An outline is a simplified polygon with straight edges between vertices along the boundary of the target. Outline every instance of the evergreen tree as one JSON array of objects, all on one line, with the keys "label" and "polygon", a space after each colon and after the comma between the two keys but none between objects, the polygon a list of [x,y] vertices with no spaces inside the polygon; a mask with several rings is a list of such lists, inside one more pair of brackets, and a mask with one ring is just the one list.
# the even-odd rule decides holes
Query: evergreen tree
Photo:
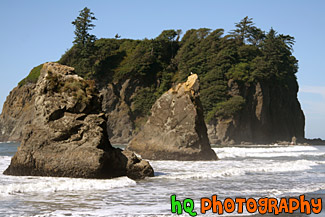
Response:
[{"label": "evergreen tree", "polygon": [[243,43],[245,39],[249,37],[249,34],[254,24],[251,17],[249,19],[247,15],[245,18],[240,21],[240,22],[235,25],[237,27],[236,29],[231,31],[230,33],[236,37],[234,38],[239,38]]},{"label": "evergreen tree", "polygon": [[174,30],[172,29],[170,30],[165,30],[155,39],[160,40],[174,41],[176,36],[179,34]]},{"label": "evergreen tree", "polygon": [[236,29],[231,31],[230,34],[235,38],[240,40],[240,41],[244,43],[247,42],[251,43],[253,45],[259,45],[259,44],[265,37],[265,36],[264,32],[260,29],[254,26],[253,19],[247,16],[234,26],[238,27]]},{"label": "evergreen tree", "polygon": [[93,12],[91,12],[89,8],[85,7],[82,11],[81,9],[79,16],[71,23],[75,26],[75,32],[74,30],[75,35],[75,39],[73,42],[74,44],[82,46],[82,47],[86,47],[93,43],[96,39],[95,35],[91,35],[88,31],[93,29],[96,26],[91,22],[96,19]]},{"label": "evergreen tree", "polygon": [[[230,34],[223,36],[224,30],[220,29],[213,30],[205,28],[188,30],[180,40],[181,30],[165,30],[157,37],[151,40],[111,39],[98,39],[90,47],[82,48],[82,40],[78,41],[76,36],[75,45],[61,58],[60,63],[73,66],[78,74],[88,78],[96,79],[98,85],[107,85],[108,81],[121,85],[128,79],[138,87],[130,100],[131,111],[136,119],[146,116],[155,100],[173,85],[186,79],[190,72],[197,73],[200,78],[200,96],[207,122],[214,120],[215,116],[229,117],[238,114],[245,102],[244,98],[233,92],[233,87],[238,86],[239,90],[244,90],[257,82],[267,82],[284,85],[292,89],[297,89],[295,74],[298,68],[298,62],[292,54],[292,47],[295,39],[291,36],[279,34],[273,29],[265,32],[254,26],[251,18],[246,17],[236,24],[236,29]],[[84,10],[79,17],[79,21],[83,18],[88,20],[84,42],[90,41],[88,31],[95,26],[91,24],[93,13]],[[116,38],[120,37],[117,33]]]}]

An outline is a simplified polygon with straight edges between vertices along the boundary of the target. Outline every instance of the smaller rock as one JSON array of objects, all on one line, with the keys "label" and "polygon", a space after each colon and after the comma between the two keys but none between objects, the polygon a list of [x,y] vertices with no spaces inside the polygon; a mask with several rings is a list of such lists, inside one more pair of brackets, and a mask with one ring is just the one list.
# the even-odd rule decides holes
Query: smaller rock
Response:
[{"label": "smaller rock", "polygon": [[154,173],[152,168],[148,162],[144,160],[143,160],[130,151],[125,150],[121,152],[123,153],[122,154],[126,156],[128,160],[127,163],[126,167],[127,169],[127,176],[132,179],[142,179],[146,177],[150,177],[154,176]]},{"label": "smaller rock", "polygon": [[132,139],[127,148],[141,155],[144,159],[163,160],[217,160],[215,152],[211,149],[207,135],[207,130],[204,122],[202,105],[199,99],[199,82],[197,74],[190,75],[186,82],[179,84],[165,93],[156,101],[151,110],[151,115],[141,131]]}]

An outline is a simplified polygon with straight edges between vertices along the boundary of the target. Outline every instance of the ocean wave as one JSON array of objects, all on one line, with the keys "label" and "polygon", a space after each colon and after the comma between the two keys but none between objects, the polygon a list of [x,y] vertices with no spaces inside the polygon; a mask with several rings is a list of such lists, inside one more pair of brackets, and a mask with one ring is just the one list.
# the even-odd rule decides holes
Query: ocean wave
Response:
[{"label": "ocean wave", "polygon": [[94,179],[65,178],[49,177],[20,177],[16,176],[16,182],[11,184],[0,184],[0,195],[4,196],[8,195],[12,195],[26,193],[50,193],[64,191],[64,192],[83,191],[87,191],[108,190],[114,188],[130,186],[136,185],[136,182],[126,177],[122,177],[111,179],[102,180]]},{"label": "ocean wave", "polygon": [[303,186],[291,189],[284,193],[286,194],[284,195],[295,196],[305,193],[312,193],[320,190],[324,190],[325,188],[325,183],[313,183],[315,184],[310,184],[307,186]]},{"label": "ocean wave", "polygon": [[0,144],[9,144],[14,143],[19,144],[19,142],[15,141],[2,141],[4,142],[0,142]]},{"label": "ocean wave", "polygon": [[311,184],[305,184],[291,188],[290,187],[292,186],[285,186],[290,188],[267,189],[258,189],[250,190],[252,189],[241,190],[242,195],[243,194],[250,195],[266,195],[269,197],[278,197],[276,198],[285,197],[293,197],[298,196],[302,194],[311,193],[321,190],[325,190],[325,183],[315,183]]},{"label": "ocean wave", "polygon": [[240,158],[249,157],[267,158],[276,157],[282,157],[286,156],[290,157],[307,156],[320,156],[325,155],[325,153],[323,152],[319,152],[318,149],[312,146],[288,146],[284,147],[278,146],[273,146],[269,147],[258,148],[236,147],[231,147],[213,148],[213,149],[216,153],[220,159],[235,158],[242,157]]},{"label": "ocean wave", "polygon": [[[226,164],[222,165],[219,161],[210,161],[209,163],[201,162],[191,162],[187,164],[191,165],[186,167],[184,163],[175,161],[169,162],[165,162],[163,166],[161,162],[153,162],[153,165],[157,165],[156,173],[163,174],[154,178],[163,179],[204,179],[220,177],[242,176],[247,174],[254,173],[260,173],[264,174],[271,173],[277,173],[299,171],[309,170],[314,166],[318,164],[313,161],[303,160],[280,162],[269,162],[267,163],[256,160],[253,161],[237,162],[237,165]],[[165,168],[172,165],[176,168],[184,168],[177,171],[170,172],[164,173],[163,171],[159,171],[159,166],[160,169]],[[207,168],[203,171],[202,168]],[[205,164],[211,164],[209,165],[203,165]]]},{"label": "ocean wave", "polygon": [[[149,214],[151,213],[143,214],[118,214],[115,212],[107,212],[107,210],[103,210],[89,211],[88,210],[84,211],[80,210],[82,211],[74,211],[71,213],[66,211],[58,212],[58,211],[47,214],[37,215],[33,215],[33,217],[56,217],[77,216],[88,216],[105,217],[109,216],[126,217],[176,217],[174,216],[181,217],[189,217],[190,215],[184,211],[183,214]],[[226,213],[226,212],[221,215],[223,216],[243,216],[243,214],[233,213]],[[214,213],[209,213],[209,211],[203,216],[208,217],[214,217],[217,215]],[[256,214],[254,213],[248,213],[244,208],[244,216],[252,216]],[[197,208],[193,211],[197,211],[199,214],[199,208]]]},{"label": "ocean wave", "polygon": [[5,169],[9,166],[11,159],[11,157],[9,156],[0,156],[0,174],[2,174]]},{"label": "ocean wave", "polygon": [[5,169],[9,166],[11,160],[11,156],[0,156],[0,195],[4,196],[25,193],[32,193],[37,192],[46,193],[64,191],[86,191],[90,190],[94,191],[99,190],[106,190],[114,188],[130,186],[136,185],[135,181],[126,177],[122,177],[111,179],[88,179],[74,178],[54,177],[20,176],[6,176],[2,174]]}]

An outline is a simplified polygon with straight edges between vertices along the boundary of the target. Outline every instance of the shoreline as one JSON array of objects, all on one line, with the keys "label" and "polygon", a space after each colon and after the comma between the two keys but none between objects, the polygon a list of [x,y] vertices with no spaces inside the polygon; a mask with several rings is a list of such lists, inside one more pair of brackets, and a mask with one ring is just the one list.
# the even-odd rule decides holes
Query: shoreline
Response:
[{"label": "shoreline", "polygon": [[[319,139],[303,139],[306,141],[298,142],[293,145],[288,141],[281,141],[266,143],[259,143],[245,142],[229,144],[224,144],[210,143],[211,147],[213,146],[222,147],[230,147],[234,146],[235,147],[239,147],[262,146],[325,146],[325,140]],[[117,147],[121,146],[125,146],[129,143],[111,143],[112,146]],[[5,143],[11,143],[16,144],[20,143],[20,141],[0,141],[0,144]]]},{"label": "shoreline", "polygon": [[[16,183],[13,193],[17,199],[23,198],[30,203],[36,203],[40,200],[45,201],[40,207],[55,216],[55,210],[74,216],[82,212],[67,211],[66,205],[80,206],[80,201],[88,201],[89,195],[101,206],[103,205],[108,207],[99,210],[98,214],[109,213],[114,213],[118,216],[178,216],[171,213],[170,208],[170,202],[165,199],[172,193],[176,193],[179,198],[192,198],[196,201],[201,196],[209,196],[213,193],[219,194],[222,200],[228,196],[233,199],[239,196],[256,199],[263,196],[272,195],[276,198],[287,197],[291,196],[296,198],[303,193],[306,200],[310,201],[310,198],[325,198],[325,190],[321,184],[314,187],[312,183],[323,182],[322,180],[307,180],[307,176],[300,182],[295,184],[296,175],[301,173],[299,169],[296,172],[295,167],[287,169],[294,172],[290,173],[280,170],[273,170],[269,171],[267,165],[264,170],[263,165],[274,162],[272,160],[282,160],[275,156],[271,158],[263,164],[258,164],[262,167],[256,170],[244,170],[252,166],[254,162],[258,163],[259,156],[258,152],[253,157],[245,158],[247,161],[238,160],[220,161],[216,163],[203,162],[191,163],[186,168],[186,164],[181,162],[161,162],[157,161],[153,163],[157,170],[165,173],[166,177],[160,177],[138,182],[136,185],[130,185],[126,182],[127,185],[119,187],[119,181],[111,180],[112,184],[108,183],[107,187],[99,187],[103,184],[98,183],[92,184],[86,180],[80,180],[78,184],[85,187],[77,187],[75,180],[69,180],[65,183],[58,179],[48,179],[52,181],[49,186],[45,186],[48,181],[36,178],[28,179],[26,183]],[[226,215],[220,215],[210,212],[206,214],[199,214],[200,210],[196,206],[197,216],[254,217],[270,216],[291,217],[323,216],[324,211],[320,214],[312,214],[308,215],[299,213],[299,210],[292,214],[288,214],[284,213],[276,215],[272,214],[250,214],[244,209],[244,214],[239,214],[235,211]],[[11,211],[19,213],[22,215],[29,215],[32,211],[42,216],[44,213],[30,208],[31,212],[19,208],[17,204],[13,203],[7,201],[4,205],[18,208]],[[207,175],[200,170],[210,164],[214,171],[219,169],[226,172],[225,175],[219,176]],[[44,186],[45,190],[30,190],[23,191],[29,186],[33,188],[36,186]],[[193,189],[193,193],[184,191],[184,186]],[[51,199],[47,199],[49,194],[56,201],[66,198],[62,201],[56,203]],[[279,189],[278,193],[272,194],[266,194],[266,192],[273,192],[272,189]],[[287,156],[296,160],[301,157],[288,154]],[[240,167],[234,170],[226,166],[236,165]],[[84,206],[82,210],[88,212],[96,212],[94,208],[88,211]],[[308,168],[301,170],[308,172],[309,175],[313,175]],[[40,196],[37,200],[30,195],[36,195]],[[289,152],[294,152],[289,146],[286,150]],[[242,174],[237,172],[241,169],[246,171]],[[286,161],[285,167],[290,165],[290,161]],[[98,186],[97,190],[91,190],[93,186]],[[301,168],[302,164],[297,163],[295,166]],[[307,147],[307,150],[311,149],[317,152],[315,148]],[[173,166],[181,170],[169,169]],[[322,172],[324,168],[323,166],[317,171]],[[320,151],[325,153],[325,149],[321,147]],[[202,172],[201,177],[194,174]],[[271,146],[270,149],[277,149],[278,147]],[[64,193],[64,189],[68,189],[68,194]],[[186,213],[179,216],[191,216]],[[3,146],[10,147],[14,147],[10,144]],[[297,149],[301,151],[300,146],[292,149]],[[260,147],[267,151],[267,147]],[[263,194],[263,189],[268,190]],[[248,163],[252,160],[256,160],[252,163]],[[184,172],[184,170],[190,170],[190,172]],[[273,185],[269,187],[263,185],[269,185],[269,184]],[[230,152],[234,149],[228,148]],[[54,191],[53,187],[59,189]],[[112,208],[117,205],[119,208]],[[286,177],[291,177],[287,181]],[[282,189],[281,185],[286,185]],[[273,175],[275,172],[280,174]],[[119,213],[120,208],[123,212]],[[212,172],[212,169],[206,172]],[[274,163],[275,166],[280,164]],[[246,150],[249,152],[254,150]],[[173,176],[174,173],[176,180]]]}]

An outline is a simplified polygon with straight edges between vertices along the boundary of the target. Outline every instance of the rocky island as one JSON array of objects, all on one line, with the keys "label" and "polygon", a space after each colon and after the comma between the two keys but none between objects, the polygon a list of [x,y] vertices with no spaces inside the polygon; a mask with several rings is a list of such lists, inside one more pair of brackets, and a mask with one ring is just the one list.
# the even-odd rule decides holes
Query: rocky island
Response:
[{"label": "rocky island", "polygon": [[211,149],[207,135],[207,130],[204,122],[203,109],[199,97],[199,82],[197,74],[193,74],[188,77],[186,82],[177,85],[165,93],[156,101],[151,110],[151,115],[141,131],[132,139],[127,148],[139,154],[146,159],[159,160],[217,160],[215,152]]},{"label": "rocky island", "polygon": [[141,159],[131,152],[112,147],[107,134],[105,114],[101,112],[101,104],[99,94],[93,81],[83,79],[74,73],[74,68],[61,65],[57,63],[45,63],[42,67],[38,80],[33,91],[33,100],[28,107],[34,115],[29,124],[23,126],[24,129],[22,135],[21,144],[4,174],[9,175],[55,176],[66,177],[91,178],[110,178],[122,176],[127,176],[133,179],[140,179],[149,176],[153,176],[153,170],[149,163]]},{"label": "rocky island", "polygon": [[[292,47],[294,43],[294,38],[288,35],[278,34],[273,28],[266,32],[255,26],[250,18],[246,17],[236,24],[236,28],[227,35],[222,28],[213,30],[205,28],[188,30],[181,39],[181,30],[165,30],[154,39],[135,40],[131,39],[100,39],[92,41],[86,47],[76,44],[64,54],[58,62],[64,65],[74,67],[75,71],[80,77],[93,79],[102,99],[100,106],[106,117],[107,133],[112,143],[129,143],[139,132],[144,131],[144,127],[151,115],[153,105],[171,88],[185,82],[190,72],[197,74],[200,79],[200,99],[202,106],[202,110],[209,140],[211,144],[231,145],[240,144],[268,144],[283,141],[290,143],[293,138],[297,138],[297,143],[309,142],[304,138],[305,118],[297,97],[299,87],[297,82],[296,73],[298,69],[298,60],[292,55]],[[35,112],[33,107],[35,99],[35,88],[41,66],[36,67],[11,91],[4,104],[0,119],[0,141],[22,141],[24,125],[31,123],[35,117]]]}]

